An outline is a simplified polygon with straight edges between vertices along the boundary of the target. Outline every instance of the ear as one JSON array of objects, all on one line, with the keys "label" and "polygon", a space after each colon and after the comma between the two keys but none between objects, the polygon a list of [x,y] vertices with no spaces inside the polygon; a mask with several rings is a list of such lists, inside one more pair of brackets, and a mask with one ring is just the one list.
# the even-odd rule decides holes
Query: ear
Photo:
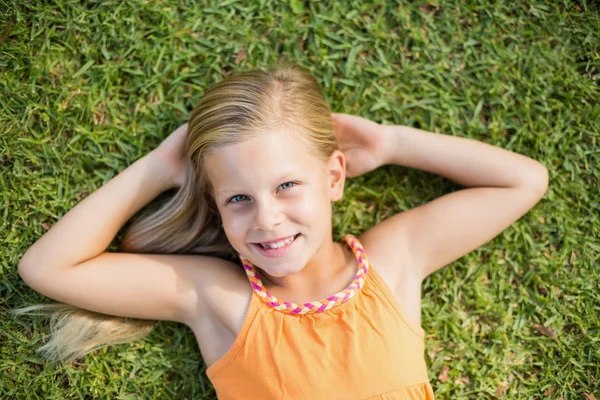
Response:
[{"label": "ear", "polygon": [[330,177],[329,186],[330,201],[338,201],[342,199],[343,195],[346,173],[346,163],[344,154],[340,150],[335,150],[330,157],[327,164],[329,177]]}]

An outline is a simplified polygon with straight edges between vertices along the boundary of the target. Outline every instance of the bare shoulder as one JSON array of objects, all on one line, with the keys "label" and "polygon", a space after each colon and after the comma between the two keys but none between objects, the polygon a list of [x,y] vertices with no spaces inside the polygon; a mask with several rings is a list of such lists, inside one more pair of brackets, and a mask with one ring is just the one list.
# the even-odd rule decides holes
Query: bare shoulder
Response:
[{"label": "bare shoulder", "polygon": [[205,308],[197,313],[197,318],[191,318],[189,325],[195,331],[200,327],[210,324],[220,323],[232,332],[238,331],[239,326],[243,320],[253,292],[243,267],[230,261],[214,258],[210,264],[209,271],[199,271],[194,277],[194,286],[198,294],[198,298],[203,300],[199,306]]},{"label": "bare shoulder", "polygon": [[[369,262],[374,266],[393,292],[397,294],[399,282],[404,281],[409,272],[410,264],[408,248],[408,241],[402,239],[405,234],[402,230],[397,229],[390,233],[386,227],[385,220],[365,231],[359,236],[359,240],[363,246]],[[390,246],[389,235],[394,234],[394,246]]]},{"label": "bare shoulder", "polygon": [[[381,223],[364,232],[359,238],[370,264],[374,267],[395,296],[396,300],[410,321],[416,326],[420,326],[421,320],[421,280],[414,270],[414,266],[410,256],[408,242],[402,229],[397,229],[392,232],[389,231],[387,224]],[[390,240],[389,234],[393,234],[393,246]]]}]

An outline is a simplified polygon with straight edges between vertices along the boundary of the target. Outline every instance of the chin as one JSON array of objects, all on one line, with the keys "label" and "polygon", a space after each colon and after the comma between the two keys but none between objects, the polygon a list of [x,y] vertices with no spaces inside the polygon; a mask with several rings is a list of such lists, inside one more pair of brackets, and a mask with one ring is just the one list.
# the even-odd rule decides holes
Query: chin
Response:
[{"label": "chin", "polygon": [[298,262],[279,262],[276,260],[270,260],[264,261],[264,260],[260,263],[256,263],[253,261],[251,261],[255,266],[259,268],[270,276],[277,278],[281,278],[300,272],[304,267],[306,263]]}]

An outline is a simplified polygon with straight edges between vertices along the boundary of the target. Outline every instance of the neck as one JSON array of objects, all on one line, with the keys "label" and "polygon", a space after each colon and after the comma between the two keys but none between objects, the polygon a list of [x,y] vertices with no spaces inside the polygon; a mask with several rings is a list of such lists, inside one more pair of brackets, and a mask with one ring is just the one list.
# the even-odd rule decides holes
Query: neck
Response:
[{"label": "neck", "polygon": [[357,261],[352,251],[346,243],[333,242],[330,236],[305,267],[297,273],[281,277],[273,277],[259,269],[260,277],[267,290],[276,297],[281,297],[281,300],[300,303],[311,301],[318,301],[328,296],[335,294],[344,289],[351,283],[357,273]]}]

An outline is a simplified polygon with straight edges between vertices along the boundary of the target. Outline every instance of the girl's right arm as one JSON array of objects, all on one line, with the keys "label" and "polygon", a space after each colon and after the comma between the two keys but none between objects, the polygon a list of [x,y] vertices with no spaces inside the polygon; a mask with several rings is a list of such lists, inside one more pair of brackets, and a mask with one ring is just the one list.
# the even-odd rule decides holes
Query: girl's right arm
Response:
[{"label": "girl's right arm", "polygon": [[205,309],[202,288],[224,280],[230,262],[213,257],[194,255],[171,255],[115,253],[105,251],[123,224],[145,205],[163,191],[176,187],[178,182],[170,176],[154,150],[134,163],[81,202],[64,216],[47,232],[27,250],[18,265],[19,275],[31,288],[48,297],[77,307],[105,314],[134,318],[177,321],[191,325],[199,316],[198,312]]}]

